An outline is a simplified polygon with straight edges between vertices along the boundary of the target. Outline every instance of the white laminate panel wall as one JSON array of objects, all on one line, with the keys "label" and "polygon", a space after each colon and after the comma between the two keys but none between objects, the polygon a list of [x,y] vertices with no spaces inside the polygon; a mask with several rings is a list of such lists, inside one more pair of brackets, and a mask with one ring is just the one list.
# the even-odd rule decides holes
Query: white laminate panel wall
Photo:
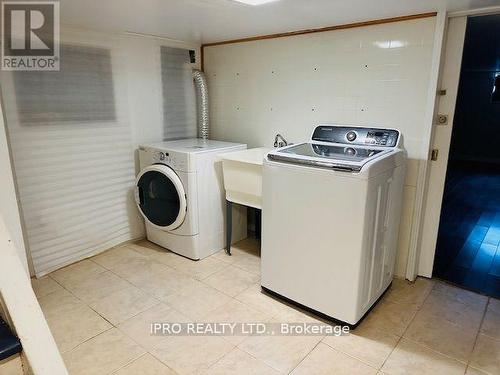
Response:
[{"label": "white laminate panel wall", "polygon": [[[23,211],[27,242],[37,276],[98,253],[123,242],[144,236],[143,222],[135,206],[132,193],[137,169],[134,154],[138,144],[161,141],[167,137],[163,124],[160,52],[161,45],[180,45],[157,39],[97,32],[82,29],[64,28],[61,33],[63,45],[71,45],[83,54],[79,60],[74,58],[63,73],[53,73],[41,80],[24,76],[16,82],[15,75],[3,72],[1,78],[8,127],[21,205]],[[105,85],[107,94],[96,103],[88,93],[93,87],[98,94],[100,84]],[[105,66],[99,80],[93,80],[90,86],[88,76],[93,66]],[[104,50],[112,62],[93,61],[92,49]],[[43,96],[48,105],[38,107],[37,95]],[[100,107],[101,102],[107,110],[95,113],[91,107]],[[67,74],[66,80],[58,78],[57,74]],[[62,65],[69,63],[62,54]],[[65,115],[58,119],[54,117],[60,112]],[[51,95],[59,102],[52,102]],[[64,114],[68,110],[71,116]]]},{"label": "white laminate panel wall", "polygon": [[48,73],[26,72],[5,73],[2,77],[7,122],[27,240],[35,272],[38,276],[101,251],[125,241],[142,236],[142,225],[133,203],[132,192],[135,175],[132,137],[128,113],[126,77],[124,54],[116,36],[66,29],[62,34],[61,72]]},{"label": "white laminate panel wall", "polygon": [[[403,212],[407,219],[413,211],[419,163],[428,157],[423,151],[426,108],[434,39],[435,17],[422,19],[282,38],[216,46],[205,47],[205,71],[208,77],[211,103],[211,133],[215,139],[248,143],[250,147],[272,146],[275,133],[281,133],[291,142],[299,142],[307,140],[318,123],[333,123],[396,128],[403,133],[409,156]],[[412,219],[403,221],[399,243],[399,257],[396,269],[396,275],[404,277]]]}]

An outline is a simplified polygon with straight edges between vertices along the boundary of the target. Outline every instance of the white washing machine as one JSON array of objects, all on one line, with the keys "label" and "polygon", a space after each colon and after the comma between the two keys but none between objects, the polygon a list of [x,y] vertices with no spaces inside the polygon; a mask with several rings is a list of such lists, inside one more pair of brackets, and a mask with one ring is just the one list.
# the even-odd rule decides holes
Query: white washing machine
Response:
[{"label": "white washing machine", "polygon": [[261,284],[265,290],[311,310],[326,318],[356,326],[389,286],[393,278],[404,182],[406,153],[402,147],[402,138],[398,130],[325,125],[316,127],[310,142],[286,147],[269,153],[266,158],[263,169],[262,272]]},{"label": "white washing machine", "polygon": [[246,145],[241,144],[199,139],[185,139],[140,146],[139,148],[140,172],[136,179],[135,200],[140,212],[145,220],[147,239],[171,251],[194,260],[202,259],[225,247],[225,228],[224,224],[225,212],[225,195],[222,177],[222,167],[218,154],[246,149]]}]

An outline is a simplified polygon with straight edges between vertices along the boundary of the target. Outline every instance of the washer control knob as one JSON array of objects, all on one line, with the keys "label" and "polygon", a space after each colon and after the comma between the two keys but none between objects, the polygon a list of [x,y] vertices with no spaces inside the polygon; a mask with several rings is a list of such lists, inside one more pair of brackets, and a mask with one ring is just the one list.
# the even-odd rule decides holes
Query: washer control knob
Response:
[{"label": "washer control knob", "polygon": [[161,153],[160,151],[159,156],[160,161],[164,161],[165,159],[165,155],[162,151]]},{"label": "washer control knob", "polygon": [[356,154],[356,150],[350,147],[345,149],[345,154],[349,156],[355,156]]},{"label": "washer control knob", "polygon": [[351,142],[354,142],[352,141],[356,140],[357,136],[356,132],[352,131],[349,131],[346,135],[347,140]]}]

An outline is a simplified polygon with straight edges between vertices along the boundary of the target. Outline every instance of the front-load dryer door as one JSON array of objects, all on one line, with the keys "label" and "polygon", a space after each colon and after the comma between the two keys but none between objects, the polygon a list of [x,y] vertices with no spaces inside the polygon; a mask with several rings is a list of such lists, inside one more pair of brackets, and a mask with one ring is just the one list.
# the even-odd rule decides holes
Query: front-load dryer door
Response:
[{"label": "front-load dryer door", "polygon": [[181,226],[185,219],[186,215],[187,207],[185,190],[179,177],[172,169],[167,166],[158,164],[147,167],[141,171],[136,180],[135,199],[138,207],[142,215],[146,221],[158,229],[169,231],[173,230]]}]

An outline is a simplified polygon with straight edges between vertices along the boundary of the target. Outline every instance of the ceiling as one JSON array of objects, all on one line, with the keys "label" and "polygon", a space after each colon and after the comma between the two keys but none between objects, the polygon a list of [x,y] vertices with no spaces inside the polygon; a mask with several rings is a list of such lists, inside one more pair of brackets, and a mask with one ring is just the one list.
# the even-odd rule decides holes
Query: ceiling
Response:
[{"label": "ceiling", "polygon": [[102,30],[127,31],[156,35],[189,42],[207,43],[273,33],[329,26],[355,22],[441,10],[458,11],[500,5],[500,0],[283,0],[258,6],[250,6],[229,0],[61,0],[61,20],[63,24]]}]

